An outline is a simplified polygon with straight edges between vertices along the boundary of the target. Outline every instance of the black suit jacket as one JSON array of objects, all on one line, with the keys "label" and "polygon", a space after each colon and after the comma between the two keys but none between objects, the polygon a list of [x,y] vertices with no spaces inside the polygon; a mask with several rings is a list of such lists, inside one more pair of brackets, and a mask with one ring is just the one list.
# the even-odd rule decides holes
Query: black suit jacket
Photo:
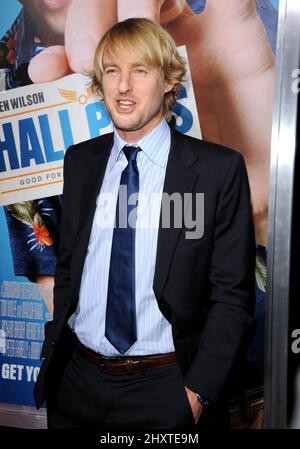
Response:
[{"label": "black suit jacket", "polygon": [[[232,370],[235,361],[251,325],[255,301],[254,272],[255,246],[249,196],[249,187],[245,165],[242,157],[239,153],[217,145],[189,137],[171,130],[171,144],[163,191],[167,193],[192,193],[192,202],[196,201],[196,193],[204,193],[204,235],[199,239],[186,239],[186,227],[177,228],[172,221],[170,229],[159,226],[156,265],[153,287],[160,311],[171,324],[175,349],[185,385],[213,401],[218,400]],[[37,407],[55,391],[54,378],[59,378],[62,372],[68,344],[65,332],[67,320],[76,309],[83,267],[87,250],[97,198],[102,182],[113,141],[113,134],[109,134],[72,146],[66,153],[64,163],[64,187],[59,260],[57,264],[54,291],[54,320],[45,324],[45,338],[41,354],[42,364],[35,388],[35,396]]]}]

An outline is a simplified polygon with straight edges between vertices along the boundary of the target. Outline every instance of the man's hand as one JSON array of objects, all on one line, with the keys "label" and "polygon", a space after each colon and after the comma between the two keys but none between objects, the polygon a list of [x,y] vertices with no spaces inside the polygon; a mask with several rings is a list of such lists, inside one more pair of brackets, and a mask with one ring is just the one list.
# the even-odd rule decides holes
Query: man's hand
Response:
[{"label": "man's hand", "polygon": [[199,402],[196,396],[195,392],[194,392],[187,387],[185,387],[186,392],[188,397],[189,402],[191,407],[195,422],[196,425],[203,411],[203,407]]}]

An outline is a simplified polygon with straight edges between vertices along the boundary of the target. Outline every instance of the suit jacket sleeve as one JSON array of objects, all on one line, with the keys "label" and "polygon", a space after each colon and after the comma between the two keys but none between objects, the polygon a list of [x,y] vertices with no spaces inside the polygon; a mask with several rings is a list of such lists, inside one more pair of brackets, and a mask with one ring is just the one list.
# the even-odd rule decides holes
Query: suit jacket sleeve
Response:
[{"label": "suit jacket sleeve", "polygon": [[198,350],[185,378],[185,385],[195,391],[214,402],[218,401],[231,372],[239,352],[252,324],[255,301],[255,243],[250,201],[250,194],[246,168],[242,156],[238,153],[233,154],[219,198],[216,214],[215,230],[213,239],[209,280],[211,291],[209,303],[209,310],[199,342]]}]

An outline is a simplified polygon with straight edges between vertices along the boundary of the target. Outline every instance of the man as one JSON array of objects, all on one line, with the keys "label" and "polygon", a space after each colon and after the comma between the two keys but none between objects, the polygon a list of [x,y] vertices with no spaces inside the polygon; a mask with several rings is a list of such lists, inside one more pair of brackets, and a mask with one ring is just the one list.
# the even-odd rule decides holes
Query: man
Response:
[{"label": "man", "polygon": [[45,397],[47,404],[48,426],[52,428],[179,429],[204,425],[206,416],[213,416],[251,325],[254,306],[254,239],[246,170],[241,154],[217,145],[197,140],[171,130],[167,124],[180,82],[185,72],[184,62],[177,52],[174,41],[159,25],[147,19],[129,19],[116,25],[104,35],[96,49],[93,82],[93,88],[101,93],[114,125],[114,132],[73,146],[66,152],[64,168],[64,188],[60,251],[55,277],[53,321],[46,324],[44,343],[41,356],[43,361],[35,389],[36,404],[40,407]]}]

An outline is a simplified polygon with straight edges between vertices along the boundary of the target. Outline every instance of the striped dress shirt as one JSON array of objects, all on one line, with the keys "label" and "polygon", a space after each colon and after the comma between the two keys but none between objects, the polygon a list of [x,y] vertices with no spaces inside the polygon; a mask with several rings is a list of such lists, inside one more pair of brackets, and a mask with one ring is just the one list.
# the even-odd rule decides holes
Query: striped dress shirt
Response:
[{"label": "striped dress shirt", "polygon": [[[136,144],[141,148],[137,156],[137,163],[139,174],[139,196],[137,212],[135,252],[135,261],[137,332],[137,340],[124,355],[146,355],[170,352],[174,351],[171,325],[160,312],[154,293],[153,287],[162,192],[170,146],[170,129],[164,118],[155,129]],[[122,140],[116,131],[114,131],[114,142],[109,159],[98,199],[85,261],[83,271],[77,308],[69,320],[69,325],[75,332],[79,340],[87,347],[107,357],[113,357],[121,355],[105,337],[105,320],[110,260],[116,205],[121,175],[128,162],[122,150],[128,143]]]}]

